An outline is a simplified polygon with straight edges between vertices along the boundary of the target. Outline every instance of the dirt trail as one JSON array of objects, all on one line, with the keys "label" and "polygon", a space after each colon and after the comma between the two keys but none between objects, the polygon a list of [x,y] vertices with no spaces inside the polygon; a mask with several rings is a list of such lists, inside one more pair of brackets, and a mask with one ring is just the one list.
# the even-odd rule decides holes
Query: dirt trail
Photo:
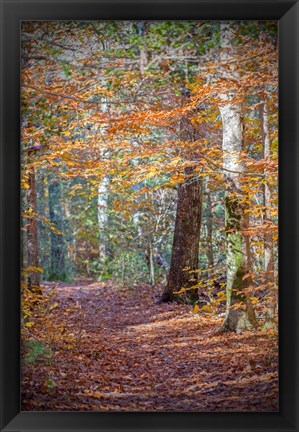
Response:
[{"label": "dirt trail", "polygon": [[48,410],[65,411],[69,410],[124,411],[276,411],[278,407],[276,337],[259,330],[249,333],[213,336],[213,331],[220,322],[208,315],[200,316],[193,315],[188,305],[168,304],[155,305],[153,288],[143,286],[127,291],[118,289],[109,284],[74,284],[58,283],[57,296],[58,307],[54,309],[53,318],[57,324],[74,305],[80,306],[80,320],[75,312],[68,317],[68,330],[80,335],[79,345],[74,349],[60,347],[53,350],[53,357],[50,365],[23,365],[23,383],[22,410]]}]

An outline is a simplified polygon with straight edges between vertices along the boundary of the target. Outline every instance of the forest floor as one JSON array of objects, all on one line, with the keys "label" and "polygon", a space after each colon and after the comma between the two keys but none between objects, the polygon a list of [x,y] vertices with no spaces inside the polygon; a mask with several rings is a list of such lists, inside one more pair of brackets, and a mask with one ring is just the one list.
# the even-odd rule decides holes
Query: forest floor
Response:
[{"label": "forest floor", "polygon": [[45,292],[55,285],[54,304],[47,317],[36,317],[36,328],[31,330],[33,338],[44,342],[50,349],[33,360],[23,347],[22,382],[22,410],[69,411],[278,411],[278,359],[277,336],[273,332],[260,329],[240,334],[232,333],[214,336],[213,332],[222,320],[207,314],[193,314],[189,305],[171,303],[155,305],[156,293],[153,288],[146,285],[130,289],[120,289],[109,283],[74,283],[45,283]]}]

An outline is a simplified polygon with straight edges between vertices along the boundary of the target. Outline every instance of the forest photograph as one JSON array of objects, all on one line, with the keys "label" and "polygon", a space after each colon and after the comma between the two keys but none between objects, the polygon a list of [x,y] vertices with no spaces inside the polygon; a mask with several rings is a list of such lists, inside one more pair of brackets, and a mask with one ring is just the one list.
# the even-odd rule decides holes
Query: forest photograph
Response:
[{"label": "forest photograph", "polygon": [[184,412],[274,412],[279,410],[278,378],[278,21],[116,21],[21,21],[21,145],[21,411]]}]

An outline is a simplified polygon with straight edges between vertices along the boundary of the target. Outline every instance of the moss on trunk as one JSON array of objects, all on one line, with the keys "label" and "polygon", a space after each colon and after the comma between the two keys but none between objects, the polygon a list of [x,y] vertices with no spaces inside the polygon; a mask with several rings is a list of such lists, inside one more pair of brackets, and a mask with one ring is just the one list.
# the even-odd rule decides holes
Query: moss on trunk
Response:
[{"label": "moss on trunk", "polygon": [[257,323],[249,294],[245,291],[249,284],[244,277],[246,273],[244,246],[244,239],[241,230],[241,222],[243,213],[236,190],[230,190],[226,195],[225,202],[226,218],[225,222],[226,230],[227,269],[226,298],[226,315],[223,323],[216,333],[221,333],[227,331],[240,331],[254,327]]}]

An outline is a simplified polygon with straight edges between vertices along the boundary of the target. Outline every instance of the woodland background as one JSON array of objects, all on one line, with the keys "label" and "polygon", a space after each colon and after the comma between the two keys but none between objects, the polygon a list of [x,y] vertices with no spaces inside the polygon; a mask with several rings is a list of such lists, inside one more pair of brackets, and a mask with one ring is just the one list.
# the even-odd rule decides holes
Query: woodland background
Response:
[{"label": "woodland background", "polygon": [[[270,21],[221,22],[197,21],[24,21],[22,25],[21,106],[22,204],[22,291],[23,409],[100,410],[277,410],[278,235],[278,68],[277,23]],[[241,385],[224,384],[233,374]],[[216,363],[208,357],[219,357],[220,374],[215,373]],[[170,341],[169,350],[161,356],[161,349]],[[148,349],[153,355],[150,365],[146,363]]]}]

